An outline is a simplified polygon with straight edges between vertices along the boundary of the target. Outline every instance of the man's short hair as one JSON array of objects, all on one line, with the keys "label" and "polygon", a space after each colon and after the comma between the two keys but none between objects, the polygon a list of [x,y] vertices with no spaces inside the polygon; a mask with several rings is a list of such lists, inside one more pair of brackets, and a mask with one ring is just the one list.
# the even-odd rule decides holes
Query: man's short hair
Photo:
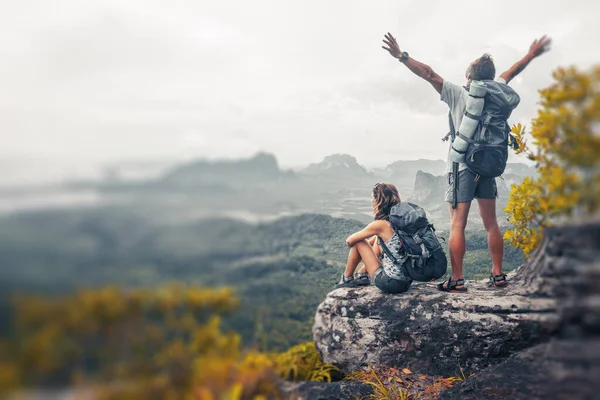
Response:
[{"label": "man's short hair", "polygon": [[471,80],[494,80],[496,72],[494,62],[490,54],[485,53],[479,58],[472,63],[467,71],[470,75]]}]

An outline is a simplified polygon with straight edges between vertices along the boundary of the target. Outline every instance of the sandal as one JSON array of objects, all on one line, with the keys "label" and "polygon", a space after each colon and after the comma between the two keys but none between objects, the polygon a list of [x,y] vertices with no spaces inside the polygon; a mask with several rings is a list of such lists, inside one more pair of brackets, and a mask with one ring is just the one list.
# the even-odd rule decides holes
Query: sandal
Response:
[{"label": "sandal", "polygon": [[498,288],[506,287],[508,284],[507,279],[507,275],[503,273],[499,275],[496,275],[490,274],[490,285],[495,287]]},{"label": "sandal", "polygon": [[[464,285],[464,279],[459,279],[455,281],[453,281],[449,278],[446,286],[444,286],[444,282],[437,285],[437,289],[441,291],[458,293],[467,291],[467,289]],[[456,286],[464,286],[460,288]]]}]

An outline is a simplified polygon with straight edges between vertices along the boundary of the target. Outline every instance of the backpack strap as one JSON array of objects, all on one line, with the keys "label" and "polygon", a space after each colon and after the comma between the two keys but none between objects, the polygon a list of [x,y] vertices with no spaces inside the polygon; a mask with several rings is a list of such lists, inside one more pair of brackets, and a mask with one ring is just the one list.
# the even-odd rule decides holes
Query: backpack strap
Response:
[{"label": "backpack strap", "polygon": [[487,129],[492,117],[490,114],[487,114],[485,118],[486,119],[483,119],[482,127],[479,134],[479,142],[486,142],[487,140]]},{"label": "backpack strap", "polygon": [[[458,180],[458,163],[453,162],[453,166],[452,170],[453,178],[452,188],[453,194],[452,208],[456,210],[457,204]],[[456,136],[456,132],[454,124],[452,118],[451,112],[448,113],[450,131],[443,140],[447,141],[450,136],[453,142]]]},{"label": "backpack strap", "polygon": [[450,130],[442,139],[442,141],[447,141],[451,138],[453,142],[456,135],[456,133],[454,125],[452,118],[451,111],[449,111],[448,116],[449,122],[449,126]]},{"label": "backpack strap", "polygon": [[[469,138],[465,136],[461,133],[459,132],[457,136],[459,137],[466,142],[470,144],[472,144],[476,143],[475,141],[470,138]],[[461,151],[454,149],[454,146],[453,149],[457,152],[463,154],[467,152],[465,151]]]},{"label": "backpack strap", "polygon": [[459,164],[455,162],[453,162],[452,169],[453,180],[452,185],[453,196],[452,201],[452,209],[456,209],[457,205],[458,183],[458,176]]},{"label": "backpack strap", "polygon": [[418,234],[413,235],[412,237],[416,244],[420,246],[421,248],[422,253],[422,257],[425,259],[427,259],[430,257],[430,253],[429,252],[425,246],[421,238]]},{"label": "backpack strap", "polygon": [[[456,209],[457,204],[458,178],[457,180],[458,170],[458,164],[453,162],[453,169],[452,173],[454,177],[452,187],[453,192],[453,196],[452,209]],[[455,128],[452,118],[451,110],[448,113],[449,126],[450,130],[442,139],[442,141],[447,141],[451,138],[453,143],[456,136],[457,136]]]}]

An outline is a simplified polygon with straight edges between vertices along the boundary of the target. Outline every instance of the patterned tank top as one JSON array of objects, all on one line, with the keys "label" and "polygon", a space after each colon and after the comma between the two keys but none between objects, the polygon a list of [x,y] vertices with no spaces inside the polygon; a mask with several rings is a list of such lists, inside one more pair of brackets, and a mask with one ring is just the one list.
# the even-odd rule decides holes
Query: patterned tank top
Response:
[{"label": "patterned tank top", "polygon": [[[395,265],[391,259],[382,251],[382,252],[379,258],[383,269],[386,274],[387,275],[392,278],[402,280],[407,279],[401,267]],[[400,238],[395,231],[391,238],[384,242],[387,247],[390,251],[393,256],[400,259],[400,244],[399,246]],[[386,221],[390,227],[392,227],[390,222]]]}]

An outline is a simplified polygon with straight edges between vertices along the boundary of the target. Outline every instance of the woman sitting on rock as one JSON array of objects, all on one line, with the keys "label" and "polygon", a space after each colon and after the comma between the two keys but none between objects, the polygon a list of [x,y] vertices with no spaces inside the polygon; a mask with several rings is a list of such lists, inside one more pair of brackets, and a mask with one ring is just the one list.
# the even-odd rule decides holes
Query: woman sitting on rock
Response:
[{"label": "woman sitting on rock", "polygon": [[[390,209],[401,201],[396,187],[391,184],[378,183],[373,188],[371,201],[374,214],[374,220],[362,230],[349,236],[346,241],[347,246],[351,248],[345,271],[335,288],[363,286],[370,284],[369,276],[373,279],[375,286],[387,293],[398,293],[405,292],[409,287],[412,281],[409,277],[405,276],[401,268],[395,265],[389,257],[383,253],[378,241],[380,237],[394,257],[399,257],[399,238],[392,228],[389,219]],[[353,276],[361,260],[364,265],[355,276]]]}]

